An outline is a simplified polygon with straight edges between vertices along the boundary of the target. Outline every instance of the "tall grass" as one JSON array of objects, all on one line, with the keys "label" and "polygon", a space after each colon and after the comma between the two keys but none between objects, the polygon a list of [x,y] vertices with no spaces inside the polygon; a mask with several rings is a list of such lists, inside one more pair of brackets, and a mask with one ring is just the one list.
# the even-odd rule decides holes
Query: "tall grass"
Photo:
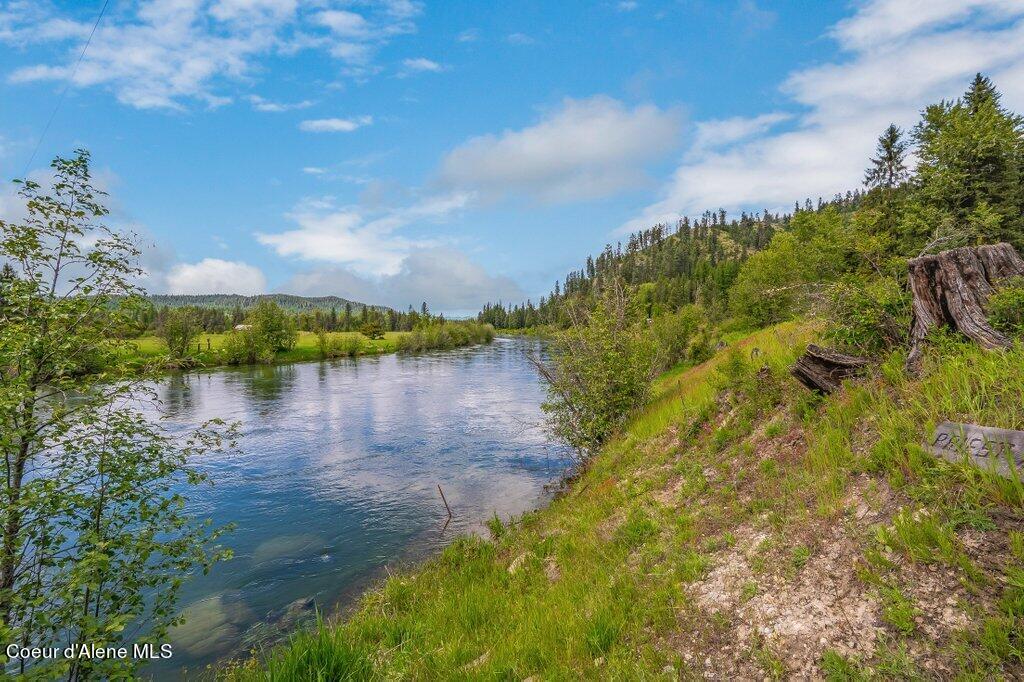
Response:
[{"label": "tall grass", "polygon": [[397,340],[397,351],[404,353],[415,353],[438,349],[442,350],[477,344],[490,343],[495,335],[495,330],[491,325],[468,321],[461,321],[455,322],[449,321],[444,323],[435,323],[415,329]]}]

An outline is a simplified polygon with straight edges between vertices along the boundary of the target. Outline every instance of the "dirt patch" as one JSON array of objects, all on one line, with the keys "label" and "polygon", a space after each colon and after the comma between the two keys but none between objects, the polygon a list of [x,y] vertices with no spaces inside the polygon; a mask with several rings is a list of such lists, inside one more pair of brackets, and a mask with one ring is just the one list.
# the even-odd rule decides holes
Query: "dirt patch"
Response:
[{"label": "dirt patch", "polygon": [[[999,577],[1012,557],[1006,539],[1008,531],[1023,525],[1020,518],[995,518],[998,530],[965,530],[957,535],[971,561],[986,577],[978,583],[970,581],[962,570],[939,563],[915,563],[903,556],[886,555],[892,566],[885,574],[886,583],[898,588],[912,606],[912,631],[900,633],[886,614],[888,603],[881,587],[863,576],[865,549],[875,546],[876,528],[889,525],[904,500],[883,481],[865,476],[853,480],[840,508],[846,512],[773,533],[765,518],[754,519],[733,529],[734,544],[713,554],[708,575],[686,588],[691,599],[679,616],[679,629],[667,644],[681,656],[692,674],[709,678],[764,679],[769,668],[789,679],[823,679],[822,658],[827,650],[869,665],[887,642],[905,640],[909,657],[927,675],[945,679],[955,674],[955,658],[950,646],[957,633],[971,626],[978,613],[991,611],[1005,586]],[[765,442],[780,448],[764,454],[765,458],[803,444],[793,433]]]}]

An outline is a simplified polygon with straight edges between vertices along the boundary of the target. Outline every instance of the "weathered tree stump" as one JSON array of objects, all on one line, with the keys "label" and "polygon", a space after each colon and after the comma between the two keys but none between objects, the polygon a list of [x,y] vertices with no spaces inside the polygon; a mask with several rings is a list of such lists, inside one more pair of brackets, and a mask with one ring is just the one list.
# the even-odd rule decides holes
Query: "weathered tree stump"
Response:
[{"label": "weathered tree stump", "polygon": [[910,341],[911,346],[907,361],[907,370],[915,374],[919,370],[925,338],[932,329],[945,326],[963,334],[986,349],[1005,348],[1012,346],[1011,340],[989,325],[985,311],[986,302],[999,280],[1024,275],[1024,262],[1011,244],[1000,243],[976,247],[962,247],[912,259],[908,264],[909,287],[913,296]]},{"label": "weathered tree stump", "polygon": [[862,374],[869,363],[869,359],[845,354],[810,343],[803,355],[799,358],[791,371],[794,376],[809,389],[827,394],[838,390],[843,380]]}]

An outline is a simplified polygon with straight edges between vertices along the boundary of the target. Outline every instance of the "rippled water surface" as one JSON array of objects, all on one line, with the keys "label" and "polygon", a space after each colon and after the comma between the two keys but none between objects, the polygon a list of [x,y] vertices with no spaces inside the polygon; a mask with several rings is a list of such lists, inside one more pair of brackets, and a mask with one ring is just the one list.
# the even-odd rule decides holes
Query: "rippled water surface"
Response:
[{"label": "rippled water surface", "polygon": [[[517,515],[546,502],[544,485],[560,477],[566,464],[561,452],[548,443],[539,427],[544,390],[525,355],[537,346],[530,340],[497,339],[492,345],[410,357],[394,356],[213,371],[172,376],[160,388],[161,408],[173,427],[189,427],[215,417],[241,423],[240,452],[210,458],[203,463],[216,485],[192,492],[194,513],[238,526],[227,540],[236,557],[188,583],[182,596],[188,622],[173,633],[174,658],[148,671],[160,680],[266,642],[311,614],[313,601],[326,611],[351,601],[388,565],[423,557],[461,533],[479,531],[488,517]],[[442,532],[447,514],[437,491],[440,483],[455,516]]]}]

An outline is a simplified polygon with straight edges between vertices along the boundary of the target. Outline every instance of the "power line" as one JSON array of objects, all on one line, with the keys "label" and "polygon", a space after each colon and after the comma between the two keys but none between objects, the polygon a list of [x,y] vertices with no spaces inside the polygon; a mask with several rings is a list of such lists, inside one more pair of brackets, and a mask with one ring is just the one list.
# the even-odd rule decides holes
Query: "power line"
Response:
[{"label": "power line", "polygon": [[80,55],[60,95],[54,108],[51,113],[22,173],[22,177],[26,176],[31,165],[44,139],[54,120],[56,115],[64,100],[70,86],[74,79],[102,19],[109,3],[109,0],[104,0],[99,13]]}]

